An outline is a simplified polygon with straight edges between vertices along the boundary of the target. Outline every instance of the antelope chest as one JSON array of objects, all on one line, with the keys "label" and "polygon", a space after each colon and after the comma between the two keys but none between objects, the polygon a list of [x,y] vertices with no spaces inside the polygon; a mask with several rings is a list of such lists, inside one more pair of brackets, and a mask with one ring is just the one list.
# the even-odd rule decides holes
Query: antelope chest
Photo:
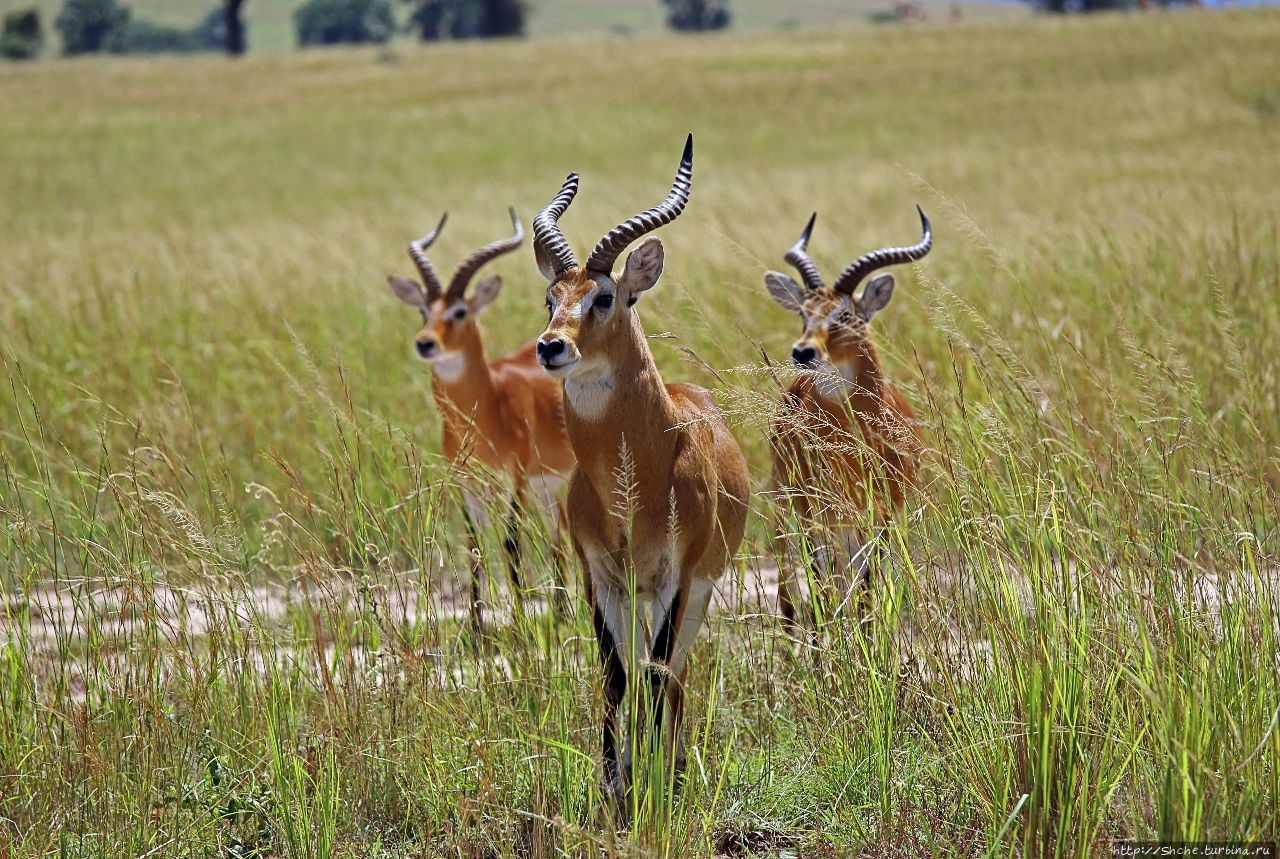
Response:
[{"label": "antelope chest", "polygon": [[599,371],[580,373],[564,382],[564,393],[568,404],[577,418],[590,423],[599,420],[604,414],[612,398],[615,386],[615,379],[611,368],[605,364]]},{"label": "antelope chest", "polygon": [[593,541],[580,541],[581,550],[586,562],[589,574],[594,582],[606,584],[623,593],[630,593],[633,587],[636,597],[645,600],[651,600],[665,588],[677,574],[669,552],[662,546],[638,543],[622,548],[608,548]]},{"label": "antelope chest", "polygon": [[440,357],[432,364],[432,368],[439,380],[446,384],[452,384],[458,381],[466,370],[466,356],[458,352]]}]

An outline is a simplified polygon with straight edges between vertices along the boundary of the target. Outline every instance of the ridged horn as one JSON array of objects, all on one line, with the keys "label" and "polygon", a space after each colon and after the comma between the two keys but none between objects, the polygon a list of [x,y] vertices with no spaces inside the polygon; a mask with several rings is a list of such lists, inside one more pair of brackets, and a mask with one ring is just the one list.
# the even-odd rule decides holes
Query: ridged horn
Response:
[{"label": "ridged horn", "polygon": [[889,266],[915,261],[924,257],[932,247],[933,236],[930,221],[919,205],[916,207],[921,219],[923,233],[920,242],[912,246],[899,248],[885,248],[862,255],[851,263],[839,276],[833,284],[833,290],[850,296],[867,275],[876,270]]},{"label": "ridged horn", "polygon": [[587,270],[611,275],[615,261],[627,247],[642,236],[672,221],[679,216],[688,202],[691,190],[693,158],[693,135],[689,133],[671,191],[665,200],[653,208],[629,218],[604,236],[596,245],[586,263]]},{"label": "ridged horn", "polygon": [[810,290],[823,289],[824,283],[818,268],[806,252],[807,245],[816,221],[816,212],[814,212],[797,242],[787,252],[784,258],[787,262],[798,270],[805,284]]},{"label": "ridged horn", "polygon": [[418,268],[427,292],[428,301],[435,301],[443,291],[441,280],[427,256],[426,251],[436,240],[446,223],[448,214],[446,210],[442,216],[437,226],[428,234],[410,243],[408,252]]},{"label": "ridged horn", "polygon": [[499,256],[517,249],[522,242],[524,235],[523,228],[513,207],[509,207],[509,213],[515,233],[509,238],[493,242],[477,250],[464,259],[452,277],[446,296],[451,302],[461,298],[474,275],[483,265]]},{"label": "ridged horn", "polygon": [[570,173],[564,182],[560,191],[541,211],[533,222],[533,243],[537,255],[550,261],[557,275],[571,269],[577,268],[577,263],[567,241],[557,224],[558,218],[562,216],[573,200],[578,190],[579,177],[577,173]]}]

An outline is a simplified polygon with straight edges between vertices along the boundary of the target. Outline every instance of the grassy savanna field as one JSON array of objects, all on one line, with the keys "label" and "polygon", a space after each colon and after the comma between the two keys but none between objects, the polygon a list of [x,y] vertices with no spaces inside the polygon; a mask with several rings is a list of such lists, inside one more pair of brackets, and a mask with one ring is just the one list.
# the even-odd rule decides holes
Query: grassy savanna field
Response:
[{"label": "grassy savanna field", "polygon": [[[1275,838],[1280,830],[1280,646],[1277,627],[1280,166],[1280,15],[1266,10],[719,37],[562,40],[405,50],[390,64],[373,49],[224,59],[101,59],[0,68],[0,373],[0,667],[0,856],[329,856],[1098,855],[1110,838]],[[882,354],[925,428],[924,485],[889,534],[894,560],[881,571],[869,623],[831,617],[813,649],[777,624],[766,581],[776,566],[764,495],[756,495],[747,541],[693,657],[689,680],[690,778],[674,801],[640,791],[633,828],[617,830],[597,788],[599,668],[586,611],[561,619],[530,607],[476,646],[452,594],[466,581],[465,543],[422,364],[410,355],[417,316],[387,293],[385,275],[413,271],[403,247],[449,209],[450,226],[432,253],[442,268],[505,231],[508,203],[529,221],[571,168],[584,174],[581,195],[561,224],[580,254],[617,221],[661,198],[687,130],[698,135],[693,200],[684,217],[663,231],[667,273],[638,307],[667,378],[706,383],[727,407],[761,493],[769,485],[764,425],[789,372],[780,366],[800,325],[770,301],[760,282],[817,208],[813,255],[830,272],[871,248],[914,241],[916,200],[934,217],[936,248],[919,266],[901,269],[895,300],[874,322]],[[493,265],[507,285],[483,319],[493,356],[539,334],[544,323],[543,284],[526,249]],[[551,577],[547,536],[528,535],[525,580],[542,591]],[[501,589],[502,550],[491,538],[481,556]]]}]

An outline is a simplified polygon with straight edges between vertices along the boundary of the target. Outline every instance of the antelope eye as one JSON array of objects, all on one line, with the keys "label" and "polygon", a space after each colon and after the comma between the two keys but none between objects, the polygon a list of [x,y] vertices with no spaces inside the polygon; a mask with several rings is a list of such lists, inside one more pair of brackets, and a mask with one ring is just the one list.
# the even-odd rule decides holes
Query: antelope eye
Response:
[{"label": "antelope eye", "polygon": [[458,308],[451,314],[451,318],[456,321],[459,321],[465,318],[466,314],[466,310],[463,308]]},{"label": "antelope eye", "polygon": [[553,312],[553,304],[550,296],[547,296],[545,300],[545,305],[547,310],[549,314]]},{"label": "antelope eye", "polygon": [[595,308],[604,310],[612,307],[614,299],[614,295],[611,293],[601,293],[594,300],[593,305]]}]

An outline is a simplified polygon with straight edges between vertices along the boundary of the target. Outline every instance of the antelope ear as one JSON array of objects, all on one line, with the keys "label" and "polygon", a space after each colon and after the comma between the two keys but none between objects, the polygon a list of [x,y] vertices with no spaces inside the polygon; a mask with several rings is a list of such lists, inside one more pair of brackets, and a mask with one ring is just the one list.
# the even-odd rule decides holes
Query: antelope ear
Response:
[{"label": "antelope ear", "polygon": [[655,237],[650,237],[629,254],[622,274],[617,283],[618,288],[628,293],[627,302],[628,306],[634,303],[641,293],[655,285],[663,270],[664,252],[661,241]]},{"label": "antelope ear", "polygon": [[501,278],[497,275],[492,275],[483,279],[473,288],[469,302],[472,314],[477,315],[493,301],[497,298],[502,286]]},{"label": "antelope ear", "polygon": [[387,280],[389,288],[401,301],[415,307],[426,306],[426,295],[418,283],[407,278],[391,275]]},{"label": "antelope ear", "polygon": [[774,271],[768,271],[764,279],[765,285],[770,294],[778,304],[786,310],[803,315],[803,290],[790,276]]},{"label": "antelope ear", "polygon": [[549,283],[554,283],[557,278],[557,273],[550,257],[539,242],[535,240],[533,243],[535,254],[535,261],[539,271]]},{"label": "antelope ear", "polygon": [[894,290],[895,280],[894,275],[886,273],[873,278],[865,287],[857,303],[858,310],[865,320],[869,321],[890,302]]}]

